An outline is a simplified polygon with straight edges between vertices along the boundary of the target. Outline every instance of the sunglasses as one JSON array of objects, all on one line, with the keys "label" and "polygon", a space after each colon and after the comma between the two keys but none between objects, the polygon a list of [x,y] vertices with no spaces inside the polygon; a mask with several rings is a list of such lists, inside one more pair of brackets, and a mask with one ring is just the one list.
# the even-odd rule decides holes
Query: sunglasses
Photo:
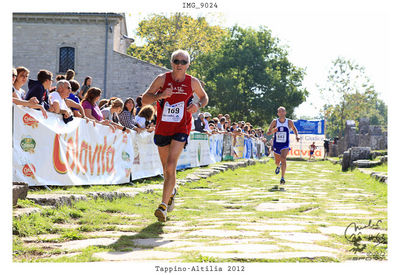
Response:
[{"label": "sunglasses", "polygon": [[174,62],[173,63],[177,65],[182,64],[180,65],[185,65],[189,62],[185,60],[180,60],[176,59],[172,61]]}]

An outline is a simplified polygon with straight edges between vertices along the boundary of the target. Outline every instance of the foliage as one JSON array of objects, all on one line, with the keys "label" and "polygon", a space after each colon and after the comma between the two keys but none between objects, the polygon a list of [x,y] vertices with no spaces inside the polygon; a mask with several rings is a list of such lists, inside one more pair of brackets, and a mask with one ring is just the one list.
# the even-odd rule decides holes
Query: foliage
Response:
[{"label": "foliage", "polygon": [[304,72],[301,68],[295,67],[288,59],[288,54],[284,47],[280,46],[277,38],[272,37],[271,32],[265,27],[260,27],[258,31],[251,28],[242,28],[237,25],[229,29],[229,35],[224,38],[220,47],[211,52],[199,56],[196,63],[191,67],[205,84],[206,90],[210,97],[209,106],[217,109],[221,113],[229,113],[234,120],[245,120],[250,122],[254,125],[267,125],[276,115],[277,108],[285,105],[289,117],[295,108],[303,102],[308,94],[306,90],[301,88]]},{"label": "foliage", "polygon": [[153,14],[140,22],[136,34],[139,39],[144,41],[144,45],[133,44],[128,50],[128,54],[142,60],[161,66],[170,67],[170,56],[172,52],[178,49],[183,49],[188,51],[191,57],[192,63],[201,54],[207,53],[219,47],[221,39],[227,33],[224,29],[218,26],[211,26],[203,16],[196,19],[182,13],[174,13],[169,17],[162,15]]},{"label": "foliage", "polygon": [[321,93],[327,101],[323,110],[326,121],[326,133],[328,137],[343,136],[346,120],[355,120],[357,125],[360,118],[366,117],[370,119],[370,124],[375,125],[381,125],[385,130],[387,127],[387,107],[385,103],[379,99],[374,87],[370,80],[366,75],[365,68],[357,64],[353,61],[338,57],[333,63],[329,72],[326,86],[320,88]]}]

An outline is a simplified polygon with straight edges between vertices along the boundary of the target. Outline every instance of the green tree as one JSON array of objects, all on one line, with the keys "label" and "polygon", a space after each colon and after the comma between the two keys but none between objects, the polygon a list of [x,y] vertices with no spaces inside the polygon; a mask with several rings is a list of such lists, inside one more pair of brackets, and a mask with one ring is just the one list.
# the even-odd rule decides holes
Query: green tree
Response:
[{"label": "green tree", "polygon": [[379,99],[374,87],[370,80],[365,73],[365,68],[357,64],[353,61],[338,57],[333,63],[328,75],[328,79],[325,86],[320,88],[321,93],[327,102],[324,106],[323,112],[325,117],[326,122],[327,136],[332,137],[338,136],[343,137],[346,120],[355,120],[358,127],[359,118],[366,117],[370,118],[370,124],[381,125],[385,130],[387,127],[387,107],[385,103]]},{"label": "green tree", "polygon": [[170,56],[172,52],[178,49],[188,50],[193,63],[199,55],[212,51],[219,47],[223,36],[228,32],[219,26],[211,26],[203,16],[196,19],[182,13],[175,13],[168,17],[163,15],[153,14],[140,22],[136,34],[137,38],[145,43],[141,45],[132,44],[127,52],[130,55],[157,65],[166,67],[170,67]]},{"label": "green tree", "polygon": [[273,37],[267,27],[260,27],[258,31],[251,28],[242,28],[237,25],[229,29],[229,35],[224,38],[220,47],[215,50],[200,56],[192,66],[197,75],[205,84],[206,90],[210,97],[209,106],[218,110],[222,113],[229,113],[234,120],[245,120],[250,122],[254,125],[265,126],[275,117],[278,106],[285,106],[289,117],[293,112],[294,108],[301,104],[309,92],[301,88],[304,71],[290,63],[286,49],[279,45],[279,40]]}]

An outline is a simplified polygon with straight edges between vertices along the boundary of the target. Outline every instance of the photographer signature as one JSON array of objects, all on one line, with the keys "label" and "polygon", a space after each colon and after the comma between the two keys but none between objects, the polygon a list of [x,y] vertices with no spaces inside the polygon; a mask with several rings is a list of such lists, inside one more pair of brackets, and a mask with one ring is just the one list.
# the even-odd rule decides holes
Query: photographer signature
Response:
[{"label": "photographer signature", "polygon": [[382,220],[379,220],[375,223],[370,219],[367,225],[358,225],[354,222],[350,223],[346,228],[344,234],[346,240],[352,243],[355,247],[351,251],[358,252],[362,252],[368,245],[360,243],[363,239],[375,243],[375,247],[381,244],[387,244],[387,239],[386,235],[379,232],[376,234],[371,234],[367,235],[363,234],[362,229],[379,229],[379,226],[382,222]]}]

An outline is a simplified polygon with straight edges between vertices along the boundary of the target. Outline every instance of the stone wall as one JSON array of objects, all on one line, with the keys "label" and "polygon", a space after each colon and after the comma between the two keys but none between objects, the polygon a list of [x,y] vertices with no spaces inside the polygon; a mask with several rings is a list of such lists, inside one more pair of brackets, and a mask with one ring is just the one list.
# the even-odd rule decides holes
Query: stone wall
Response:
[{"label": "stone wall", "polygon": [[[39,70],[46,69],[52,72],[54,76],[61,73],[59,69],[59,47],[69,46],[75,48],[75,78],[81,85],[86,76],[91,76],[93,80],[92,86],[99,87],[104,91],[105,57],[105,48],[106,28],[104,14],[92,14],[66,13],[55,14],[49,13],[38,14],[30,13],[13,13],[13,67],[24,66],[30,70],[30,78],[35,80]],[[126,31],[124,16],[120,14],[111,14],[108,19],[109,24],[108,33],[107,58],[107,78],[106,97],[117,96],[123,99],[127,97],[134,97],[143,92],[157,75],[168,70],[137,59],[121,53],[127,45],[125,40],[121,40],[122,31]],[[27,84],[22,88],[27,91]]]},{"label": "stone wall", "polygon": [[108,97],[115,96],[123,98],[131,97],[133,98],[145,92],[156,76],[169,70],[149,63],[115,51],[112,54],[111,70],[109,74],[109,82]]},{"label": "stone wall", "polygon": [[377,125],[369,125],[369,118],[361,118],[359,124],[359,129],[357,134],[354,120],[347,121],[345,130],[344,137],[338,140],[337,145],[337,151],[339,155],[343,153],[350,148],[357,147],[369,147],[373,150],[382,150],[387,149],[387,133],[382,131],[381,126]]}]

